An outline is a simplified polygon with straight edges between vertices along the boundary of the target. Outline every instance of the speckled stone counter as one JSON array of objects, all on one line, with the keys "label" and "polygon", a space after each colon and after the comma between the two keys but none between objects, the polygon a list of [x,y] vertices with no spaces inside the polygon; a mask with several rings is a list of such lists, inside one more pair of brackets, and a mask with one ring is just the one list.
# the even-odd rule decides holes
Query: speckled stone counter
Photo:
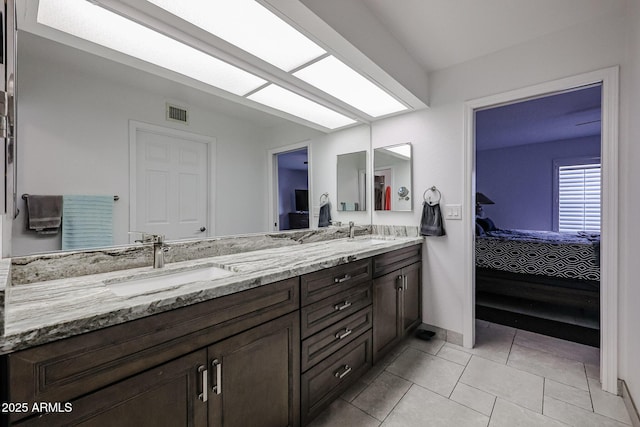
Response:
[{"label": "speckled stone counter", "polygon": [[[385,236],[362,236],[355,239],[331,239],[315,234],[320,241],[303,243],[289,238],[293,243],[262,249],[210,256],[170,263],[162,270],[154,270],[150,267],[140,267],[81,276],[13,285],[10,292],[5,294],[4,333],[0,339],[0,354],[11,352],[177,308],[260,286],[355,260],[422,243],[422,237],[397,237],[390,232]],[[135,278],[197,268],[204,266],[217,266],[232,272],[229,276],[213,280],[195,282],[156,290],[125,297],[117,296],[109,287],[110,283]]]}]

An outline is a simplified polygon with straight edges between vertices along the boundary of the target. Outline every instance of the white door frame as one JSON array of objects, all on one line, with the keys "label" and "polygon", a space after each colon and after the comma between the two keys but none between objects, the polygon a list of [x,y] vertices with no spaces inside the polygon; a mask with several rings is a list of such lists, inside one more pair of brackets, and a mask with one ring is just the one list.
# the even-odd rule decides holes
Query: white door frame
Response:
[{"label": "white door frame", "polygon": [[464,108],[464,137],[465,199],[467,201],[463,217],[465,262],[463,328],[463,346],[471,348],[475,342],[475,261],[474,246],[475,226],[474,222],[475,190],[475,110],[542,96],[596,83],[602,83],[602,126],[601,149],[602,171],[602,219],[600,305],[600,377],[603,389],[617,395],[618,362],[618,179],[619,67],[615,66],[478,99],[466,102]]},{"label": "white door frame", "polygon": [[278,178],[277,155],[306,148],[307,149],[308,175],[308,188],[309,224],[310,228],[314,228],[312,219],[313,219],[314,206],[312,202],[314,200],[313,195],[312,155],[311,144],[311,140],[307,140],[301,142],[289,145],[268,150],[267,154],[268,174],[268,190],[269,218],[268,231],[280,231],[279,229],[278,194]]},{"label": "white door frame", "polygon": [[[210,237],[215,236],[215,166],[216,138],[184,131],[178,129],[155,125],[139,121],[129,120],[129,161],[130,165],[129,176],[129,205],[130,209],[129,216],[129,231],[146,231],[144,230],[138,230],[136,217],[137,209],[136,146],[137,148],[137,131],[143,131],[207,144],[208,161],[207,162],[207,193],[208,197],[207,210],[207,231],[203,233],[203,237]],[[138,237],[130,235],[130,244]]]}]

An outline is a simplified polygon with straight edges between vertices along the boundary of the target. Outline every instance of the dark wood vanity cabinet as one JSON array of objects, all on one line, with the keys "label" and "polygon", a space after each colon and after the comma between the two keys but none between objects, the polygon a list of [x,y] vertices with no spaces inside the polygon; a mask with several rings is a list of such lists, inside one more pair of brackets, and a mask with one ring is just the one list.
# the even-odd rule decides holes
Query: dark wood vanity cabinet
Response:
[{"label": "dark wood vanity cabinet", "polygon": [[56,402],[71,403],[73,410],[67,413],[52,412],[34,416],[32,412],[11,414],[11,425],[30,426],[84,425],[89,426],[252,426],[299,426],[300,335],[299,330],[299,277],[287,280],[59,341],[10,354],[6,360],[9,379],[8,401],[17,402]]},{"label": "dark wood vanity cabinet", "polygon": [[419,245],[407,248],[374,257],[373,262],[374,270],[373,291],[373,359],[375,363],[398,343],[403,337],[420,324],[421,320],[421,249]]},{"label": "dark wood vanity cabinet", "polygon": [[[30,409],[35,402],[60,403],[59,409],[45,414],[15,412],[0,421],[19,426],[135,426],[294,427],[307,424],[370,368],[374,362],[421,321],[421,247],[417,245],[374,257],[345,264],[72,337],[9,354],[1,358],[0,371],[8,380],[2,384],[2,401],[27,403]],[[69,403],[72,412],[64,412]]]}]

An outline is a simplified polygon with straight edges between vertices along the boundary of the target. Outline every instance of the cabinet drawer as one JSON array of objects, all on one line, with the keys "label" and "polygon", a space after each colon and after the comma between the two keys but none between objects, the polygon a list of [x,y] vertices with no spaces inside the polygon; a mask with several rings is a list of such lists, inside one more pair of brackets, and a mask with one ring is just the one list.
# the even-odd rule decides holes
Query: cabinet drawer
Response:
[{"label": "cabinet drawer", "polygon": [[360,335],[368,330],[372,327],[372,308],[370,306],[348,317],[312,336],[302,342],[302,352],[301,367],[303,372],[333,353],[354,340]]},{"label": "cabinet drawer", "polygon": [[[70,400],[160,364],[296,310],[299,306],[299,278],[294,278],[166,312],[10,354],[7,358],[10,375],[9,400],[15,402],[28,402],[30,406],[35,401],[62,402]],[[12,419],[22,418],[22,414],[12,414]]]},{"label": "cabinet drawer", "polygon": [[371,281],[366,283],[336,294],[330,297],[301,309],[301,334],[304,339],[341,320],[347,317],[361,309],[371,304],[372,298]]},{"label": "cabinet drawer", "polygon": [[372,360],[371,349],[371,331],[368,331],[302,375],[301,380],[302,393],[301,398],[303,425],[318,414],[352,383],[371,367]]},{"label": "cabinet drawer", "polygon": [[301,305],[304,306],[321,300],[346,289],[367,281],[371,280],[371,264],[370,259],[366,259],[337,266],[301,276]]},{"label": "cabinet drawer", "polygon": [[422,260],[421,251],[423,245],[416,245],[397,250],[373,257],[373,277],[378,277],[401,268]]}]

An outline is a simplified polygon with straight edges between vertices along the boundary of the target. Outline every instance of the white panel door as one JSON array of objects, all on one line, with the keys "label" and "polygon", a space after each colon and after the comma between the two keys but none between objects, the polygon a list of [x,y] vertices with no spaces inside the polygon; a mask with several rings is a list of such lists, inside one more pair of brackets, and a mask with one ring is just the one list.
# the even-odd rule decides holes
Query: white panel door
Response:
[{"label": "white panel door", "polygon": [[163,234],[169,239],[178,239],[207,236],[208,176],[208,148],[206,143],[191,140],[147,130],[136,129],[136,231]]}]

